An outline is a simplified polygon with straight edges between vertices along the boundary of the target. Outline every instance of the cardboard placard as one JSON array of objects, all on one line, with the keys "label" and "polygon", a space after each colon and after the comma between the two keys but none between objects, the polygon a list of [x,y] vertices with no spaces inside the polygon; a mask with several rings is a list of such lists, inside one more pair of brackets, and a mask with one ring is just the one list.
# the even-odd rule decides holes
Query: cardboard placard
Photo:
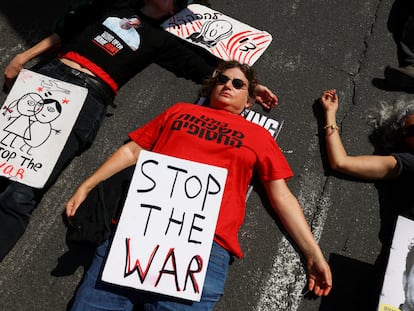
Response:
[{"label": "cardboard placard", "polygon": [[46,182],[57,161],[81,109],[88,92],[86,88],[81,87],[36,73],[29,70],[23,69],[19,74],[1,109],[0,120],[0,175],[27,185],[37,188],[42,188]]},{"label": "cardboard placard", "polygon": [[[391,249],[379,302],[378,311],[399,311],[405,300],[405,291],[410,290],[409,296],[411,296],[411,304],[414,304],[414,299],[412,290],[414,290],[414,253],[412,258],[409,250],[414,247],[414,221],[399,215],[394,233]],[[411,286],[405,288],[404,284],[406,280]],[[406,264],[406,263],[408,257],[411,264]],[[407,265],[409,271],[406,271],[406,265]],[[411,310],[411,308],[406,308],[406,310]]]},{"label": "cardboard placard", "polygon": [[253,65],[265,51],[272,41],[272,36],[267,32],[256,29],[244,23],[234,19],[220,12],[211,9],[205,6],[197,4],[192,4],[169,19],[162,24],[163,29],[188,42],[203,48],[220,59],[226,60],[236,60],[243,64]]},{"label": "cardboard placard", "polygon": [[115,284],[195,301],[200,300],[211,249],[217,220],[227,175],[226,169],[141,150],[125,203],[103,271],[102,280]]}]

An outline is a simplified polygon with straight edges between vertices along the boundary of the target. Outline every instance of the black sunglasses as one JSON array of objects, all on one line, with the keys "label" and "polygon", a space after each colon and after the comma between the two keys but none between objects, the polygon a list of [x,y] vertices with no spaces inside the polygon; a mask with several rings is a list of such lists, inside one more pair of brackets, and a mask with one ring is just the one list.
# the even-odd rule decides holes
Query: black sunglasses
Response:
[{"label": "black sunglasses", "polygon": [[219,84],[226,84],[230,79],[232,83],[232,84],[235,89],[241,89],[246,85],[244,81],[240,79],[236,78],[235,79],[231,79],[227,76],[221,73],[218,73],[216,77],[218,85]]},{"label": "black sunglasses", "polygon": [[402,130],[403,135],[407,137],[413,137],[414,135],[414,124],[411,125],[407,127]]}]

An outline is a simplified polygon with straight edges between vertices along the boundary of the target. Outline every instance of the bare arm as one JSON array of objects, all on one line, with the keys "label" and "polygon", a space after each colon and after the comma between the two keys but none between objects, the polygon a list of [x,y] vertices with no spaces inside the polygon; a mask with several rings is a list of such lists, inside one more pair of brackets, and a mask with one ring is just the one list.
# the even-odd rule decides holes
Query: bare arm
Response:
[{"label": "bare arm", "polygon": [[336,114],[338,107],[338,97],[335,90],[329,90],[324,92],[320,100],[322,106],[324,110],[326,123],[325,134],[327,153],[331,168],[342,173],[356,177],[366,179],[390,179],[398,177],[398,163],[394,156],[363,155],[353,156],[348,155],[343,145],[336,123]]},{"label": "bare arm", "polygon": [[332,286],[332,278],[330,269],[315,239],[305,218],[301,208],[297,200],[291,192],[283,179],[279,179],[266,183],[265,187],[271,204],[289,234],[293,239],[303,254],[306,259],[308,276],[308,289],[319,296],[328,295]]},{"label": "bare arm", "polygon": [[9,88],[13,80],[18,74],[22,68],[24,68],[25,64],[31,60],[45,53],[50,52],[59,48],[61,44],[60,37],[55,33],[54,33],[27,50],[15,56],[8,65],[5,70],[4,77],[5,75],[5,87]]},{"label": "bare arm", "polygon": [[73,216],[79,206],[85,199],[91,190],[102,181],[103,181],[124,169],[132,165],[136,164],[139,155],[142,148],[134,142],[130,142],[120,147],[108,160],[107,160],[88,178],[79,186],[73,195],[66,204],[66,213],[68,217]]}]

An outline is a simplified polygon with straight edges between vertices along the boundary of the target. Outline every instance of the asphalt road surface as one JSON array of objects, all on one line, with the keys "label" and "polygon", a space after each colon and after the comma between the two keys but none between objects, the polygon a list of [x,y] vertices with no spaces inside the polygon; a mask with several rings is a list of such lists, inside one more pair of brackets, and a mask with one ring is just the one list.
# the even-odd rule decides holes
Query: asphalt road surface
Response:
[{"label": "asphalt road surface", "polygon": [[[391,102],[400,97],[411,95],[389,89],[384,82],[383,70],[387,64],[398,65],[397,49],[392,30],[398,27],[403,1],[379,0],[354,0],[218,1],[212,0],[213,7],[255,27],[270,32],[274,38],[272,44],[255,65],[262,83],[275,91],[279,98],[279,106],[268,113],[272,118],[285,121],[278,141],[296,175],[289,182],[289,186],[300,202],[314,233],[331,265],[334,275],[334,286],[330,297],[314,299],[305,294],[306,276],[300,255],[291,243],[257,187],[248,200],[246,218],[240,237],[245,257],[232,263],[224,297],[217,305],[216,310],[259,311],[275,310],[306,311],[375,310],[381,284],[381,274],[374,265],[381,251],[379,233],[381,228],[379,190],[376,184],[348,178],[333,173],[328,169],[323,144],[321,112],[315,101],[325,89],[336,88],[340,98],[339,122],[345,146],[351,154],[371,153],[375,150],[368,137],[371,130],[366,120],[370,110],[381,101]],[[0,310],[65,310],[88,263],[90,250],[69,250],[65,242],[65,229],[61,215],[66,201],[78,184],[125,140],[128,132],[143,124],[176,101],[194,101],[198,86],[153,65],[140,74],[123,88],[116,100],[117,108],[109,108],[109,113],[93,146],[81,156],[73,161],[46,195],[34,213],[28,229],[11,252],[0,264]],[[4,69],[12,57],[48,34],[52,21],[64,11],[67,1],[31,1],[15,0],[0,3],[0,72]]]}]

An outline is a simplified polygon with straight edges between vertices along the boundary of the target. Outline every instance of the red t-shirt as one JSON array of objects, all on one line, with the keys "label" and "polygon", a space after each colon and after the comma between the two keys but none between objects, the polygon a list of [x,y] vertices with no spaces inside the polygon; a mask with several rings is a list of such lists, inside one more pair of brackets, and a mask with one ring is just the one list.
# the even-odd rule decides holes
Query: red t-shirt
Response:
[{"label": "red t-shirt", "polygon": [[244,119],[242,116],[233,114],[226,111],[185,103],[179,103],[174,105],[145,125],[129,134],[130,138],[143,148],[158,153],[225,168],[228,170],[228,174],[215,233],[215,241],[231,253],[240,258],[243,254],[238,239],[238,232],[244,220],[246,193],[254,170],[256,170],[261,181],[266,182],[279,179],[289,179],[293,174],[290,167],[277,144],[267,130],[260,126]]}]

